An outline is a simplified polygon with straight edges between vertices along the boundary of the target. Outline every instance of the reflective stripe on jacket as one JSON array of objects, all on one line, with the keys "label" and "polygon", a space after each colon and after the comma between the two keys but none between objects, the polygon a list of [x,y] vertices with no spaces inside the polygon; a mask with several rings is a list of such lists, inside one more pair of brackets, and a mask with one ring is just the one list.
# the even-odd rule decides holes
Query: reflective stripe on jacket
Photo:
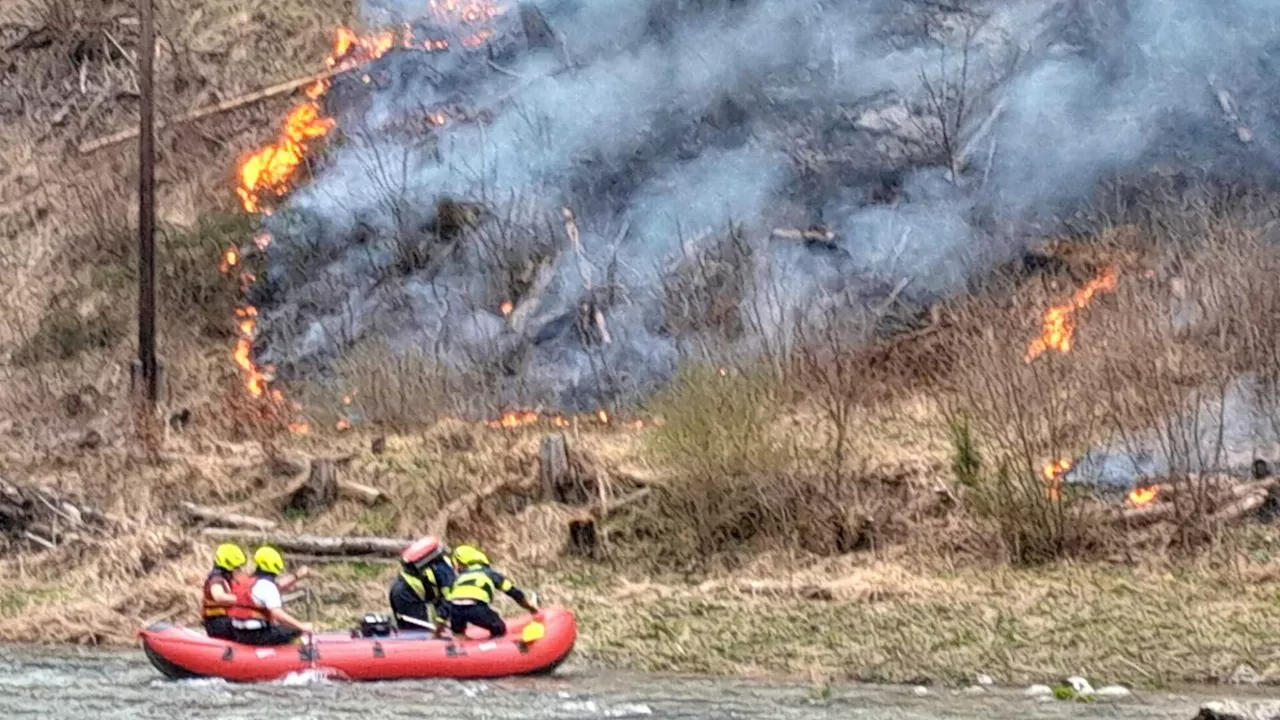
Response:
[{"label": "reflective stripe on jacket", "polygon": [[452,585],[447,595],[449,601],[474,601],[486,604],[491,604],[496,590],[510,592],[514,587],[511,582],[486,566],[472,566],[460,573]]},{"label": "reflective stripe on jacket", "polygon": [[439,596],[438,585],[435,576],[431,569],[427,568],[424,572],[422,577],[420,578],[407,571],[401,571],[400,576],[420,600],[427,601]]}]

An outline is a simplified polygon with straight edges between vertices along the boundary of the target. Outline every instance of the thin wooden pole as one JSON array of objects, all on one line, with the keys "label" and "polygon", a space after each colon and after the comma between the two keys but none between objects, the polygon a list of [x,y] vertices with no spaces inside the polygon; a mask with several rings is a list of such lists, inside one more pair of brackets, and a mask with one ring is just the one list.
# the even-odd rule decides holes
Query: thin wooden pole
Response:
[{"label": "thin wooden pole", "polygon": [[153,63],[155,46],[153,20],[153,0],[140,0],[141,37],[139,50],[140,90],[141,98],[139,140],[139,208],[138,231],[139,275],[138,317],[138,356],[146,402],[153,411],[158,400],[159,390],[156,351],[155,221],[154,174],[155,164],[153,86]]}]

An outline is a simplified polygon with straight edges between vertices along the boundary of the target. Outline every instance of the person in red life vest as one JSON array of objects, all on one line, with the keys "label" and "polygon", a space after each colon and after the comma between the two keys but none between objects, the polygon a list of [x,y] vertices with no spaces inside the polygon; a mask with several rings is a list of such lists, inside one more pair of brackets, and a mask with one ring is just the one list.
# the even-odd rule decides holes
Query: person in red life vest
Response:
[{"label": "person in red life vest", "polygon": [[[263,646],[289,644],[303,634],[313,633],[312,625],[297,619],[283,609],[280,578],[285,566],[283,558],[276,549],[264,546],[257,549],[254,554],[255,571],[253,575],[237,578],[233,585],[236,604],[227,611],[231,618],[236,641],[245,644]],[[300,578],[285,576],[291,587]]]},{"label": "person in red life vest", "polygon": [[502,590],[528,612],[536,614],[538,610],[534,603],[518,588],[513,583],[491,568],[488,557],[475,547],[464,545],[454,549],[453,560],[458,573],[446,596],[449,601],[448,617],[451,630],[455,637],[463,637],[467,624],[473,624],[489,631],[491,637],[498,638],[506,634],[506,625],[500,616],[491,606],[496,590]]},{"label": "person in red life vest", "polygon": [[401,571],[389,591],[389,602],[398,628],[402,630],[423,629],[442,631],[446,606],[444,593],[454,582],[454,571],[448,560],[448,548],[431,535],[418,540],[403,552],[401,558]]},{"label": "person in red life vest", "polygon": [[206,634],[211,637],[230,640],[234,639],[234,629],[227,611],[237,603],[232,587],[238,575],[238,571],[247,564],[247,558],[243,550],[235,543],[225,543],[216,547],[214,567],[205,580],[203,588],[201,613]]}]

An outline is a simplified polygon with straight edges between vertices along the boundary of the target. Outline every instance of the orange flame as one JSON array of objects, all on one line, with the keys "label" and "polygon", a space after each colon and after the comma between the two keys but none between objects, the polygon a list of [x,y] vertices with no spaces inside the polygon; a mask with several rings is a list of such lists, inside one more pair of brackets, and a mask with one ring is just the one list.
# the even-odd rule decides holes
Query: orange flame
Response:
[{"label": "orange flame", "polygon": [[224,252],[223,260],[220,265],[220,271],[225,274],[230,271],[231,268],[237,265],[239,258],[238,252],[236,248],[230,248]]},{"label": "orange flame", "polygon": [[514,428],[536,423],[539,418],[539,414],[534,411],[511,411],[503,413],[498,419],[487,422],[489,427],[496,428]]},{"label": "orange flame", "polygon": [[1134,507],[1140,507],[1145,506],[1151,503],[1157,498],[1159,490],[1154,486],[1147,486],[1145,487],[1136,487],[1128,494],[1127,501]]},{"label": "orange flame", "polygon": [[[485,422],[488,427],[496,429],[512,429],[532,425],[544,421],[555,427],[564,428],[572,425],[571,419],[562,415],[543,415],[536,411],[530,410],[507,411],[496,419]],[[609,413],[604,410],[599,410],[593,415],[593,419],[602,424],[610,424],[611,419]],[[637,429],[645,426],[645,420],[635,420],[630,424]]]},{"label": "orange flame", "polygon": [[239,182],[237,193],[246,212],[255,213],[262,210],[262,196],[269,193],[279,197],[289,192],[296,171],[306,158],[311,141],[324,137],[336,126],[335,121],[323,115],[317,100],[310,100],[295,107],[285,119],[279,140],[252,153],[242,161],[238,172]]},{"label": "orange flame", "polygon": [[1073,461],[1066,459],[1061,459],[1054,462],[1048,463],[1042,467],[1041,472],[1044,478],[1048,497],[1052,500],[1056,500],[1060,497],[1061,489],[1063,483],[1062,476],[1073,467]]},{"label": "orange flame", "polygon": [[503,316],[507,316],[511,314],[514,308],[513,303],[509,301],[503,301],[500,306],[500,311]]},{"label": "orange flame", "polygon": [[1024,359],[1027,363],[1032,361],[1050,349],[1063,353],[1070,353],[1075,329],[1074,313],[1087,306],[1098,292],[1115,290],[1118,275],[1113,267],[1106,267],[1092,280],[1085,286],[1076,291],[1069,302],[1054,306],[1045,312],[1042,321],[1042,335],[1029,344]]},{"label": "orange flame", "polygon": [[335,426],[336,430],[340,432],[344,431],[350,428],[353,424],[346,418],[342,418],[337,421]]},{"label": "orange flame", "polygon": [[[324,114],[321,103],[332,82],[326,77],[307,86],[304,91],[307,100],[289,110],[276,140],[244,156],[238,166],[236,191],[244,210],[249,213],[270,212],[262,200],[268,196],[281,197],[291,190],[298,170],[306,161],[315,143],[329,134],[336,126],[336,121]],[[334,72],[344,72],[379,58],[397,46],[407,48],[416,47],[412,27],[405,23],[401,32],[386,30],[363,36],[346,27],[337,27],[331,51],[324,64]],[[264,397],[279,405],[285,404],[284,394],[278,389],[268,389],[270,369],[257,366],[252,357],[258,314],[257,308],[247,304],[235,310],[238,335],[232,353],[233,360],[243,375],[246,388],[253,397]],[[492,0],[429,0],[429,8],[439,21],[466,24],[487,22],[504,11]],[[242,262],[238,249],[231,248],[221,257],[220,270],[227,273]],[[492,29],[482,28],[462,42],[469,47],[476,46],[492,35]],[[449,49],[448,41],[427,39],[421,47],[430,52]],[[258,250],[265,252],[272,239],[268,233],[260,233],[253,241]],[[311,430],[306,421],[289,424],[291,432],[303,434]],[[246,271],[239,276],[245,291],[256,276]],[[437,125],[444,125],[449,118],[443,113],[434,113],[430,119]],[[350,426],[350,421],[344,417],[339,423],[339,431]],[[373,79],[367,74],[361,77],[366,84]],[[351,395],[344,397],[344,404],[351,404]]]}]

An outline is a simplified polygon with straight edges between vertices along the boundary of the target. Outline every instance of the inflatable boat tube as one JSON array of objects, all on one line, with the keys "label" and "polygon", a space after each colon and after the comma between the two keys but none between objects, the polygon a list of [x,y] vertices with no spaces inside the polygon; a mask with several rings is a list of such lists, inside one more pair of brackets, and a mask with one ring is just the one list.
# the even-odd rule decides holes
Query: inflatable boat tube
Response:
[{"label": "inflatable boat tube", "polygon": [[216,677],[237,682],[271,681],[302,671],[316,671],[333,678],[359,681],[428,678],[474,679],[550,673],[570,655],[577,637],[576,619],[570,611],[560,608],[544,608],[538,615],[545,632],[528,634],[532,639],[525,642],[523,630],[535,618],[529,614],[507,619],[508,633],[500,639],[488,639],[485,630],[469,627],[467,639],[435,639],[425,632],[398,632],[386,637],[353,637],[351,633],[316,634],[310,644],[257,647],[209,637],[198,631],[166,623],[154,625],[138,632],[146,656],[161,673],[171,678]]}]

